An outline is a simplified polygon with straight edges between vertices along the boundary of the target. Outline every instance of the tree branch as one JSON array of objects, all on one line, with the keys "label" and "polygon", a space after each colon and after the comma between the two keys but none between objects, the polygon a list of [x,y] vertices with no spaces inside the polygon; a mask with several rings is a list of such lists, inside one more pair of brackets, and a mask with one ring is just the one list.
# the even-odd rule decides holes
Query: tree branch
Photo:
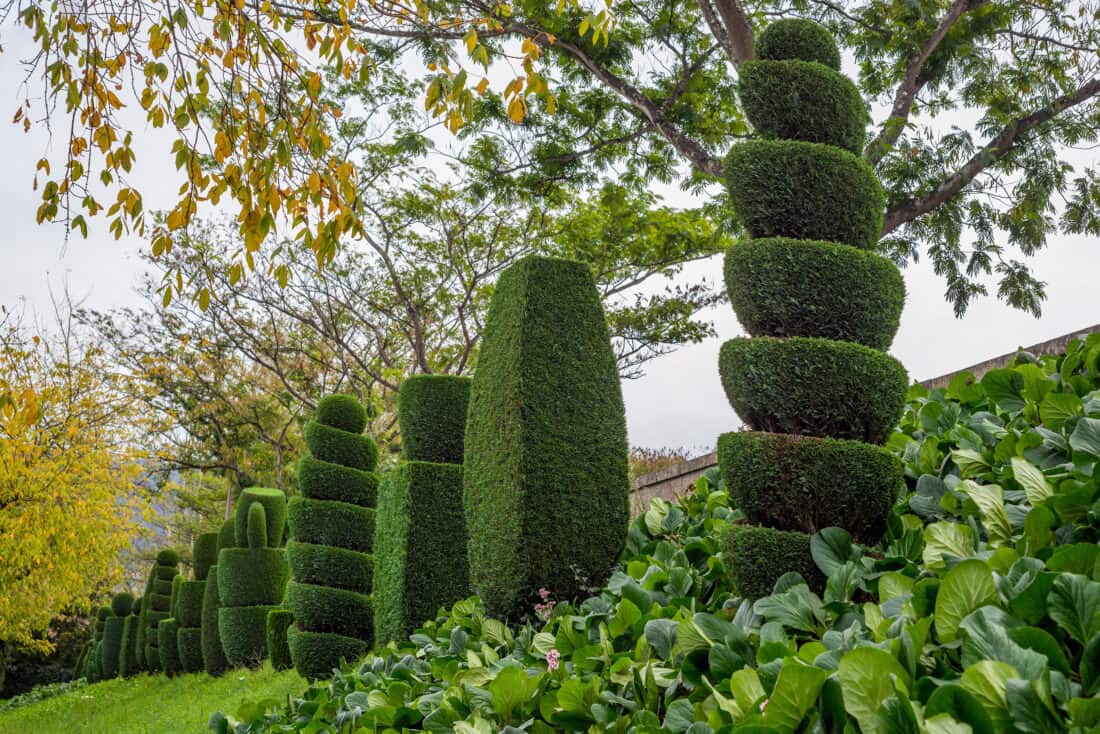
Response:
[{"label": "tree branch", "polygon": [[1059,97],[1051,103],[1009,123],[953,174],[940,183],[935,189],[920,197],[903,202],[888,211],[885,218],[882,235],[888,234],[903,224],[913,220],[937,208],[955,196],[980,173],[1007,155],[1022,135],[1062,113],[1100,94],[1100,77],[1096,77],[1077,88],[1074,92]]},{"label": "tree branch", "polygon": [[[724,24],[731,49],[731,59],[735,66],[754,57],[754,33],[750,22],[739,0],[715,0],[715,4]],[[700,0],[701,4],[706,0]]]},{"label": "tree branch", "polygon": [[698,0],[700,10],[712,34],[730,61],[736,66],[739,62],[737,52],[733,45],[725,28],[717,15],[714,7],[709,0]]},{"label": "tree branch", "polygon": [[896,142],[905,126],[917,95],[927,80],[922,75],[925,64],[946,36],[952,26],[967,12],[989,1],[987,0],[955,0],[938,26],[925,42],[918,53],[910,59],[905,75],[896,92],[891,112],[878,135],[865,149],[865,159],[872,165],[876,164]]}]

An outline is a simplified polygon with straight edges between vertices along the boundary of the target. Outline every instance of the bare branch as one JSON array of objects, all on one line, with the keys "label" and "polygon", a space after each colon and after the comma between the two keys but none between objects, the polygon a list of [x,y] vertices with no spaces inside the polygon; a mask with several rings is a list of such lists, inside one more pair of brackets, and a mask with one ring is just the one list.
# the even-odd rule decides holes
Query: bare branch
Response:
[{"label": "bare branch", "polygon": [[735,66],[754,57],[754,33],[750,22],[739,0],[715,0],[715,4],[724,24],[732,52],[731,59]]}]

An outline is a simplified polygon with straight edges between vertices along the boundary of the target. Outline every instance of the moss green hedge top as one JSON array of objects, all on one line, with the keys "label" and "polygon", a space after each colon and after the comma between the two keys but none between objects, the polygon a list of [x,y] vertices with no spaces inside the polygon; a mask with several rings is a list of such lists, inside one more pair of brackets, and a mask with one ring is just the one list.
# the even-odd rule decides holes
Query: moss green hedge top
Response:
[{"label": "moss green hedge top", "polygon": [[487,317],[477,371],[473,380],[465,445],[464,504],[468,526],[471,584],[493,613],[507,615],[529,610],[528,599],[542,586],[561,599],[579,596],[583,585],[599,585],[614,564],[623,545],[629,516],[626,426],[618,372],[599,295],[592,275],[585,263],[529,256],[505,270],[500,277]]},{"label": "moss green hedge top", "polygon": [[179,562],[179,555],[177,551],[173,549],[163,549],[158,552],[156,559],[157,565],[164,567],[176,567]]},{"label": "moss green hedge top", "polygon": [[218,533],[203,533],[196,536],[193,542],[192,549],[193,572],[195,580],[202,581],[207,578],[210,567],[217,563],[218,541]]},{"label": "moss green hedge top", "polygon": [[398,416],[403,456],[410,461],[459,464],[463,462],[464,439],[471,380],[467,377],[448,375],[414,375],[404,380],[400,386],[398,396]]},{"label": "moss green hedge top", "polygon": [[266,521],[266,546],[277,547],[282,545],[286,526],[287,514],[287,502],[285,493],[281,489],[252,487],[243,490],[237,501],[234,516],[234,532],[236,547],[248,547],[249,512],[253,504],[259,504],[264,510]]},{"label": "moss green hedge top", "polygon": [[835,70],[840,70],[841,58],[838,47],[831,33],[818,23],[805,19],[790,18],[773,21],[758,35],[755,44],[755,54],[758,59],[775,60],[784,60],[793,59],[818,62]]},{"label": "moss green hedge top", "polygon": [[365,409],[355,396],[341,394],[332,394],[322,398],[317,405],[314,418],[318,423],[344,431],[356,434],[362,433],[367,423],[367,417]]},{"label": "moss green hedge top", "polygon": [[111,607],[111,611],[114,616],[121,617],[126,617],[133,611],[134,601],[134,595],[128,592],[122,592],[115,595],[112,600]]}]

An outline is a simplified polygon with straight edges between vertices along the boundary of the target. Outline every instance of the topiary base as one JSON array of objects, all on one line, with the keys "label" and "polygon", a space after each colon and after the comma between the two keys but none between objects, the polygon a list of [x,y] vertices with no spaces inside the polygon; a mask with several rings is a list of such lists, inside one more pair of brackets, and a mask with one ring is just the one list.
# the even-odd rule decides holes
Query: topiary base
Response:
[{"label": "topiary base", "polygon": [[166,675],[171,676],[180,673],[180,664],[178,648],[178,622],[173,618],[169,618],[162,621],[157,625],[158,649],[161,667]]},{"label": "topiary base", "polygon": [[373,633],[373,617],[370,595],[348,590],[291,581],[287,586],[286,603],[298,625],[306,630],[337,633],[370,641]]},{"label": "topiary base", "polygon": [[201,624],[202,603],[205,590],[206,581],[183,581],[180,587],[176,610],[177,620],[182,628],[198,628]]},{"label": "topiary base", "polygon": [[232,667],[250,667],[260,664],[266,657],[266,619],[268,612],[273,608],[272,604],[262,606],[220,607],[218,615],[219,634],[226,659]]},{"label": "topiary base", "polygon": [[275,608],[268,613],[266,624],[266,635],[268,656],[274,670],[289,670],[293,665],[287,640],[288,629],[294,621],[293,613],[286,609]]},{"label": "topiary base", "polygon": [[100,671],[103,679],[110,679],[119,676],[120,662],[123,653],[122,640],[125,621],[122,617],[115,616],[107,618],[104,624],[104,636],[101,646],[102,653]]},{"label": "topiary base", "polygon": [[177,646],[180,670],[186,673],[203,671],[204,664],[202,650],[202,628],[195,627],[181,628],[177,632]]},{"label": "topiary base", "polygon": [[203,668],[209,674],[215,676],[220,675],[226,671],[229,666],[222,647],[218,621],[220,606],[217,578],[217,564],[210,568],[204,593],[201,624]]},{"label": "topiary base", "polygon": [[289,628],[287,637],[291,658],[298,673],[306,678],[315,680],[331,677],[333,670],[339,668],[342,660],[349,662],[357,661],[367,653],[367,643],[362,640],[337,634],[305,631],[298,629],[295,624]]},{"label": "topiary base", "polygon": [[147,643],[145,650],[146,662],[147,669],[151,672],[158,672],[161,670],[161,666],[159,654],[157,647]]},{"label": "topiary base", "polygon": [[726,530],[721,539],[724,560],[737,594],[754,600],[773,593],[776,581],[785,574],[792,571],[801,574],[811,589],[818,593],[823,591],[826,579],[814,563],[810,549],[810,536],[803,533],[746,525],[733,525]]}]

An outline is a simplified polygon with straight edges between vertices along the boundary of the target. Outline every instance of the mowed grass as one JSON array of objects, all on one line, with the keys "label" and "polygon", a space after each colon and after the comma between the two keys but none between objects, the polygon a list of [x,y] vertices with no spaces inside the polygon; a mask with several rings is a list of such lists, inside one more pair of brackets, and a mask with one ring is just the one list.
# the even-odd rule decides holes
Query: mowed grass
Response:
[{"label": "mowed grass", "polygon": [[0,715],[0,734],[202,734],[206,731],[210,715],[217,711],[232,714],[242,701],[269,698],[285,701],[288,695],[298,695],[306,689],[306,682],[293,671],[275,672],[267,664],[256,671],[235,670],[217,678],[201,673],[168,678],[162,675],[143,675],[129,679],[106,681],[65,693]]}]

